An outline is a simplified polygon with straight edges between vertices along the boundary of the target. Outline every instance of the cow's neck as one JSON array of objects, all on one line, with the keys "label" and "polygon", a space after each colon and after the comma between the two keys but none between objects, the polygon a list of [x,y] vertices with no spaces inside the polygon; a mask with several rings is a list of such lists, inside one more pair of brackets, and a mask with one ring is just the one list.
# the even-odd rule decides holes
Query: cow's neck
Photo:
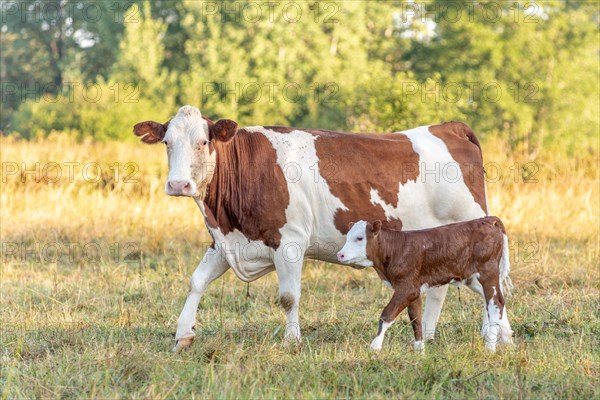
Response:
[{"label": "cow's neck", "polygon": [[268,246],[277,248],[281,237],[279,230],[285,222],[285,209],[289,203],[289,196],[282,171],[276,164],[276,152],[263,134],[249,132],[242,129],[227,143],[215,142],[216,160],[215,172],[207,188],[201,205],[207,225],[212,228],[218,228],[225,235],[237,229],[250,239],[261,240]]}]

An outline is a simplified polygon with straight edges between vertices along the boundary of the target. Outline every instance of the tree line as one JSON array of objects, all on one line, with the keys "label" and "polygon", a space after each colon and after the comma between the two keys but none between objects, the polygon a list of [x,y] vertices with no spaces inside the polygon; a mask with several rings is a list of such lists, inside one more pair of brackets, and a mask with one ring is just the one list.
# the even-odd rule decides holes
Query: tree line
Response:
[{"label": "tree line", "polygon": [[183,103],[197,106],[207,117],[236,119],[242,125],[285,125],[355,131],[384,132],[450,120],[465,120],[480,136],[501,135],[514,149],[523,145],[530,154],[549,147],[570,154],[583,150],[595,152],[599,129],[599,8],[596,2],[550,1],[509,2],[435,1],[282,1],[268,2],[246,1],[48,1],[0,1],[2,54],[0,68],[2,103],[1,131],[29,138],[56,130],[101,140],[129,138],[132,124],[144,119],[167,120]]}]

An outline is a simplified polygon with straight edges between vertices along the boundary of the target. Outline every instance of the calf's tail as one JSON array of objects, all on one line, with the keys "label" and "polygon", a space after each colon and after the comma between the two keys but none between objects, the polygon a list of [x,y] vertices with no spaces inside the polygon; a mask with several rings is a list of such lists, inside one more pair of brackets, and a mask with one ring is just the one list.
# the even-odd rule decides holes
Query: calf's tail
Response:
[{"label": "calf's tail", "polygon": [[513,286],[512,282],[509,275],[510,269],[509,249],[508,242],[508,238],[506,234],[507,233],[503,233],[503,245],[502,254],[499,265],[500,281],[501,290],[504,295],[507,295],[511,293]]},{"label": "calf's tail", "polygon": [[500,219],[496,217],[490,217],[492,220],[492,224],[500,228],[502,232],[503,236],[503,245],[501,258],[499,264],[500,285],[503,294],[505,295],[510,294],[513,287],[513,285],[509,275],[510,271],[510,263],[509,252],[508,237],[504,225]]}]

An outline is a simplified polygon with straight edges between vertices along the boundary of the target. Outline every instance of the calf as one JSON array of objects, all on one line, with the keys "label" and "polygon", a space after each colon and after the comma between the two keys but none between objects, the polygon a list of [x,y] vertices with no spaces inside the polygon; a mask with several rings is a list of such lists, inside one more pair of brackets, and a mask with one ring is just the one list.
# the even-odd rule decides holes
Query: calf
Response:
[{"label": "calf", "polygon": [[380,351],[385,333],[402,310],[408,307],[408,313],[411,320],[415,338],[414,348],[421,351],[424,347],[421,319],[421,292],[428,288],[453,283],[458,284],[465,283],[468,287],[482,296],[484,300],[484,315],[482,333],[488,349],[495,351],[497,339],[502,343],[511,343],[512,332],[506,312],[501,281],[509,284],[508,275],[510,267],[508,253],[508,241],[504,227],[500,219],[495,217],[484,218],[416,231],[400,231],[381,228],[381,222],[368,223],[362,220],[352,225],[342,249],[337,253],[338,261],[345,263],[355,263],[367,266],[373,266],[380,278],[394,290],[392,298],[381,314],[378,333],[370,345],[373,350]]}]

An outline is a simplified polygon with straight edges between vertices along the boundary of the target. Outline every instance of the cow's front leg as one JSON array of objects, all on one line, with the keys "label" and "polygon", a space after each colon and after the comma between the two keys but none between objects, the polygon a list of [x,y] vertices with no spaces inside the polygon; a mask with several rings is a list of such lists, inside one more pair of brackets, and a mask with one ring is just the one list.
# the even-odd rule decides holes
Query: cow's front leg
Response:
[{"label": "cow's front leg", "polygon": [[224,274],[229,267],[221,252],[209,247],[202,260],[192,275],[190,283],[190,290],[184,306],[179,318],[176,335],[176,344],[172,351],[177,352],[190,346],[194,340],[195,334],[193,329],[196,321],[196,314],[200,299],[202,294],[210,283]]},{"label": "cow's front leg", "polygon": [[424,337],[425,340],[433,340],[435,336],[436,326],[444,303],[448,288],[447,283],[446,285],[429,288],[426,293],[425,305],[425,309],[423,314],[422,325]]},{"label": "cow's front leg", "polygon": [[301,277],[304,254],[300,247],[294,244],[286,246],[282,244],[276,253],[274,261],[279,283],[279,293],[280,303],[286,314],[286,326],[284,340],[287,343],[301,341],[301,333],[299,319],[299,305],[301,294]]}]

